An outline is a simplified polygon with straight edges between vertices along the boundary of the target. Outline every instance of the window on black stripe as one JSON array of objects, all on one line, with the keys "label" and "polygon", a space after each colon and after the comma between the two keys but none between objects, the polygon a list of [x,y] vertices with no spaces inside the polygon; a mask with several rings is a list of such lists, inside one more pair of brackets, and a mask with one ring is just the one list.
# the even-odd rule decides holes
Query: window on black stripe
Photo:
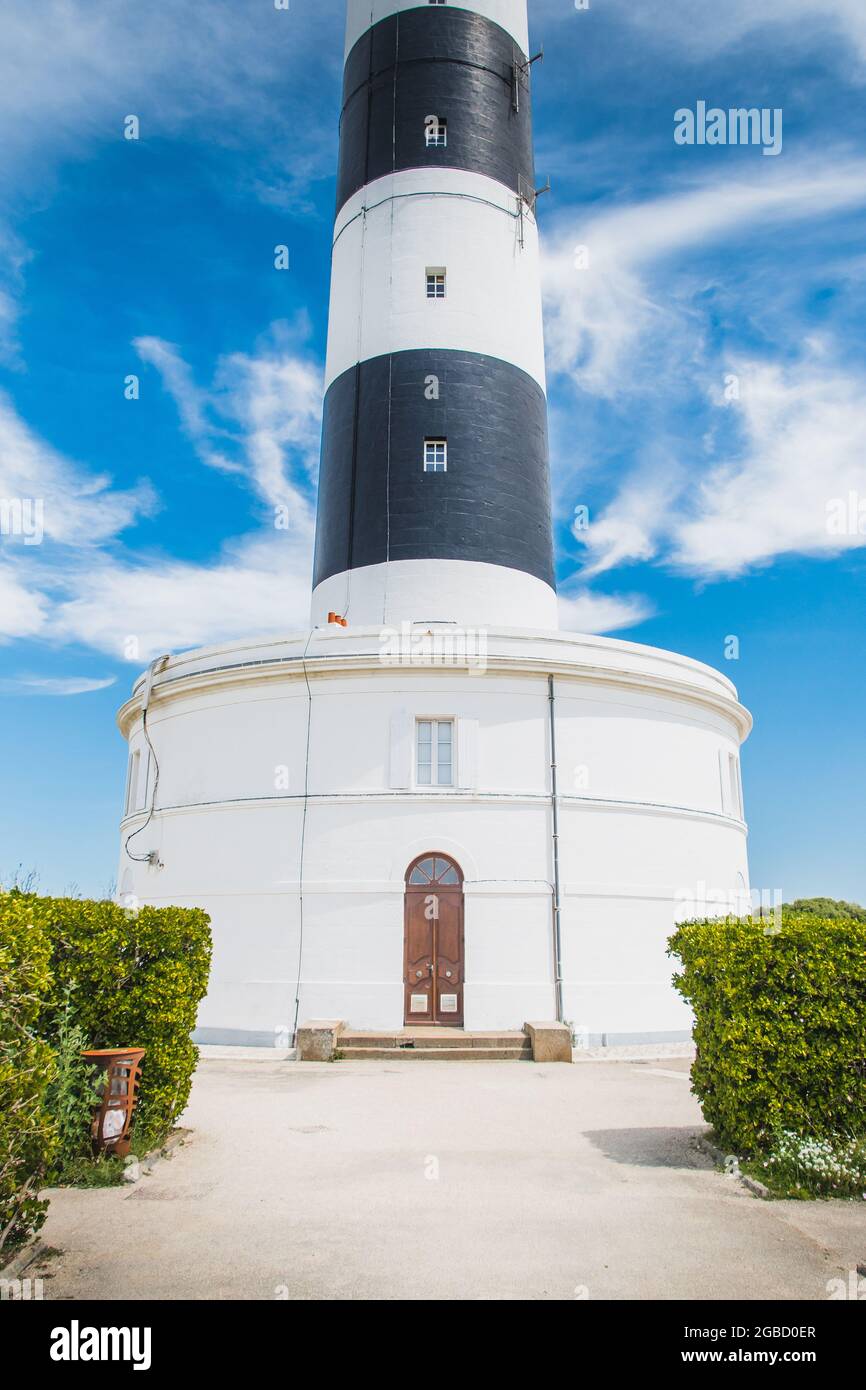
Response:
[{"label": "window on black stripe", "polygon": [[425,139],[427,147],[445,147],[447,143],[447,122],[446,118],[432,114],[425,117]]},{"label": "window on black stripe", "polygon": [[443,438],[426,438],[424,444],[423,471],[428,472],[447,472],[447,441]]}]

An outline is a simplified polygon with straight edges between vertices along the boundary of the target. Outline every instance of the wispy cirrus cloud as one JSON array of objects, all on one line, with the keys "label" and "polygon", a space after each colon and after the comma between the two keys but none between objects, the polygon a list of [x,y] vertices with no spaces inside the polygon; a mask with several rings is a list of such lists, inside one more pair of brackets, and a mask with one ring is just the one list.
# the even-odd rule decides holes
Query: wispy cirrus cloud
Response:
[{"label": "wispy cirrus cloud", "polygon": [[670,460],[666,466],[656,462],[637,469],[627,485],[618,494],[614,503],[584,529],[574,525],[571,532],[575,539],[585,547],[585,561],[581,568],[581,577],[586,580],[622,565],[649,561],[655,558],[658,549],[659,537],[672,506],[686,485],[688,474]]},{"label": "wispy cirrus cloud", "polygon": [[740,410],[743,448],[737,456],[715,462],[671,516],[671,562],[693,574],[718,577],[737,574],[789,553],[828,557],[866,546],[866,374],[823,360],[820,350],[813,350],[792,366],[736,359],[731,365],[741,384]]},{"label": "wispy cirrus cloud", "polygon": [[629,479],[596,523],[575,536],[587,549],[586,575],[598,574],[626,561],[656,560],[697,577],[711,580],[738,575],[790,554],[830,557],[866,546],[866,376],[828,359],[823,344],[811,343],[799,361],[789,364],[734,358],[728,364],[740,396],[722,408],[732,417],[727,450],[717,451],[709,437],[695,446],[695,453],[665,491],[651,492],[651,482],[637,474]]},{"label": "wispy cirrus cloud", "polygon": [[560,627],[564,630],[594,634],[603,634],[634,627],[653,615],[654,606],[646,597],[639,595],[608,595],[570,586],[560,590],[558,601]]},{"label": "wispy cirrus cloud", "polygon": [[[0,390],[0,498],[8,500],[27,499],[40,501],[45,535],[55,541],[79,547],[92,547],[116,536],[143,516],[152,516],[159,508],[156,491],[147,479],[140,480],[133,488],[120,490],[113,487],[111,476],[105,473],[97,473],[68,459],[32,430],[21,418],[8,394]],[[4,547],[11,549],[17,538],[7,534],[2,538]]]},{"label": "wispy cirrus cloud", "polygon": [[[21,0],[10,0],[3,13],[3,43],[0,47],[0,177],[38,172],[41,176],[60,159],[86,156],[94,143],[120,137],[124,115],[135,112],[142,120],[142,138],[187,135],[231,147],[274,128],[275,109],[294,135],[290,148],[283,142],[267,142],[274,162],[291,176],[291,161],[301,159],[306,181],[331,175],[332,149],[322,148],[314,98],[325,79],[339,82],[343,56],[327,38],[334,29],[335,8],[326,4],[294,4],[289,8],[238,5],[232,0],[210,0],[201,13],[173,0],[153,0],[147,5],[118,6],[113,0],[42,0],[38,7]],[[305,158],[309,137],[320,157],[314,166]]]},{"label": "wispy cirrus cloud", "polygon": [[[594,508],[589,528],[572,532],[584,555],[583,580],[629,565],[656,563],[702,579],[739,574],[786,554],[833,555],[866,543],[860,533],[835,534],[827,525],[827,500],[866,490],[863,374],[846,364],[847,345],[829,333],[806,341],[799,357],[792,357],[792,333],[803,333],[803,299],[812,275],[827,275],[838,258],[833,229],[842,215],[866,206],[866,161],[830,153],[820,166],[794,159],[771,176],[719,177],[683,189],[591,214],[584,223],[564,217],[546,259],[547,343],[556,395],[557,435],[582,441],[577,455],[559,460],[558,500],[568,506],[589,475],[598,487],[600,471],[587,440],[587,421],[602,420],[632,440],[630,453],[615,460],[618,476],[607,473],[607,502]],[[719,312],[719,296],[704,292],[722,278],[726,305],[736,298],[729,276],[734,257],[740,284],[750,284],[748,312],[760,326],[761,352],[713,344],[711,315]],[[797,225],[820,224],[831,254],[825,263],[808,256],[785,277],[762,278],[760,254],[780,228],[788,237]],[[864,290],[864,266],[842,258],[830,276],[846,286],[846,299]],[[741,399],[726,409],[717,396],[726,373],[740,380]],[[589,268],[575,269],[574,244],[589,248]],[[755,333],[747,315],[740,321],[744,332]]]},{"label": "wispy cirrus cloud", "polygon": [[[866,10],[860,0],[774,0],[690,0],[643,0],[638,5],[632,0],[606,0],[602,12],[613,24],[637,28],[644,43],[666,49],[672,44],[696,56],[718,54],[748,40],[765,43],[769,34],[776,49],[803,50],[813,54],[817,45],[835,47],[839,61],[849,68],[856,63],[866,64]],[[549,32],[549,26],[586,24],[601,7],[592,6],[583,13],[562,0],[531,0],[530,17],[535,35]]]},{"label": "wispy cirrus cloud", "polygon": [[67,677],[44,677],[32,675],[19,675],[12,677],[0,677],[0,694],[17,695],[39,695],[53,697],[66,697],[89,693],[108,688],[116,683],[116,677],[112,676],[103,679],[73,676]]},{"label": "wispy cirrus cloud", "polygon": [[107,556],[99,567],[67,576],[68,592],[53,608],[48,631],[60,643],[80,643],[100,652],[140,664],[158,654],[250,636],[302,629],[308,623],[312,548],[310,532],[302,528],[296,531],[264,533],[232,541],[211,564],[195,564],[175,558],[137,556],[118,559]]},{"label": "wispy cirrus cloud", "polygon": [[633,390],[656,391],[663,372],[682,371],[684,363],[694,363],[701,336],[687,295],[678,291],[678,277],[669,273],[672,258],[722,242],[737,244],[760,230],[766,235],[776,223],[822,218],[866,204],[866,159],[827,158],[820,164],[792,163],[770,178],[760,168],[750,178],[721,176],[717,165],[699,184],[619,207],[563,213],[546,239],[542,263],[547,351],[550,367],[592,394],[610,396]]},{"label": "wispy cirrus cloud", "polygon": [[39,636],[47,624],[50,606],[48,594],[37,588],[29,586],[9,563],[0,563],[0,643]]},{"label": "wispy cirrus cloud", "polygon": [[303,322],[292,325],[276,323],[260,341],[254,354],[230,353],[219,360],[211,387],[199,388],[176,346],[155,337],[140,337],[134,344],[142,359],[157,368],[178,409],[182,426],[206,465],[245,476],[261,498],[272,506],[289,505],[294,512],[311,512],[310,496],[303,490],[315,475],[318,459],[322,403],[322,367],[306,350],[307,325]]},{"label": "wispy cirrus cloud", "polygon": [[770,34],[777,45],[814,52],[816,43],[837,45],[842,59],[848,63],[853,59],[866,64],[866,11],[860,0],[821,0],[820,6],[809,0],[728,0],[722,6],[715,0],[650,0],[649,4],[633,5],[627,0],[611,0],[616,10],[645,33],[651,31],[660,38],[673,41],[695,53],[712,54],[733,46],[754,35],[757,40]]},{"label": "wispy cirrus cloud", "polygon": [[156,495],[146,480],[133,489],[115,490],[107,474],[96,475],[50,446],[19,417],[9,397],[0,396],[0,499],[38,498],[45,529],[37,544],[26,545],[23,536],[4,534],[0,541],[0,641],[34,638],[57,645],[81,644],[119,659],[145,660],[160,651],[305,626],[308,616],[314,525],[312,476],[317,462],[321,406],[321,366],[302,348],[303,331],[276,324],[253,353],[232,353],[219,361],[211,387],[199,389],[177,348],[154,337],[138,342],[142,357],[157,367],[178,405],[182,425],[205,463],[213,466],[217,443],[226,447],[224,466],[239,474],[274,511],[261,531],[226,541],[212,561],[195,563],[180,557],[135,550],[123,543],[123,533],[159,507]]},{"label": "wispy cirrus cloud", "polygon": [[[211,0],[201,9],[169,0],[149,0],[148,5],[117,5],[114,0],[9,0],[3,8],[0,50],[0,191],[6,195],[0,218],[0,360],[18,366],[17,323],[31,249],[22,242],[19,220],[34,202],[42,208],[56,190],[64,169],[122,141],[125,116],[138,116],[142,144],[181,139],[208,152],[222,148],[222,188],[236,184],[238,193],[300,216],[317,216],[312,193],[333,177],[338,134],[332,111],[320,101],[322,90],[331,84],[337,103],[343,56],[333,34],[339,29],[339,0],[277,9],[271,4],[239,5],[233,0]],[[291,132],[291,140],[273,138],[278,126]]]}]

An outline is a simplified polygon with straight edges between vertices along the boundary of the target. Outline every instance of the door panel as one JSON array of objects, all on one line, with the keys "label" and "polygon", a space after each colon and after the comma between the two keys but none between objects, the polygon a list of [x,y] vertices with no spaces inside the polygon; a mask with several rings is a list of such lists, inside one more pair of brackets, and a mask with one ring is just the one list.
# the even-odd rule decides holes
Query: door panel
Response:
[{"label": "door panel", "polygon": [[462,1024],[463,922],[462,893],[455,893],[453,889],[440,889],[438,896],[438,915],[436,935],[436,994],[435,1007],[436,1021],[455,1025]]},{"label": "door panel", "polygon": [[433,1022],[434,1005],[433,973],[435,958],[434,920],[426,915],[425,904],[425,892],[416,890],[408,890],[406,894],[405,915],[405,938],[404,979],[405,985],[404,1018],[407,1023]]}]

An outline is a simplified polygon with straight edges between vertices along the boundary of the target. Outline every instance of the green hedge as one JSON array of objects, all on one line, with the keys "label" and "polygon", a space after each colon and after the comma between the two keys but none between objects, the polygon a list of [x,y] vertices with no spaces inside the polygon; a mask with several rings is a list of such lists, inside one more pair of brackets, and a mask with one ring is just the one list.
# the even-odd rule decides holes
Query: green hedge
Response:
[{"label": "green hedge", "polygon": [[47,1032],[54,1032],[68,993],[74,1001],[74,1016],[96,1048],[131,1046],[146,1048],[136,1125],[136,1147],[161,1140],[187,1103],[198,1053],[189,1036],[195,1025],[198,1006],[207,988],[211,953],[209,917],[199,909],[141,907],[135,914],[110,901],[38,898],[36,909],[51,937],[53,987],[43,1022]]},{"label": "green hedge", "polygon": [[855,919],[825,918],[784,909],[779,927],[771,919],[731,918],[683,923],[669,941],[669,954],[678,957],[684,967],[673,983],[694,1010],[697,1057],[692,1069],[693,1089],[723,1145],[742,1155],[761,1153],[781,1130],[812,1137],[848,1136],[852,1138],[866,1135],[866,923]]},{"label": "green hedge", "polygon": [[[139,1046],[146,1049],[133,1142],[139,1152],[160,1142],[187,1103],[199,1051],[190,1040],[199,1004],[207,988],[211,951],[209,917],[199,909],[143,907],[135,914],[111,902],[52,898],[14,891],[0,894],[0,1234],[12,1219],[16,1198],[27,1185],[31,1192],[44,1176],[56,1147],[56,1126],[46,1107],[46,1095],[55,1072],[53,1051],[63,1022],[81,1027],[91,1048]],[[43,1206],[26,1196],[17,1231],[37,1230]]]},{"label": "green hedge", "polygon": [[51,1047],[36,1034],[36,1025],[50,981],[50,943],[44,930],[33,922],[26,898],[9,901],[6,895],[0,915],[0,1249],[7,1253],[43,1224],[47,1202],[39,1199],[39,1190],[54,1154],[56,1143],[53,1127],[44,1106],[46,1092],[54,1076],[54,1057]]}]

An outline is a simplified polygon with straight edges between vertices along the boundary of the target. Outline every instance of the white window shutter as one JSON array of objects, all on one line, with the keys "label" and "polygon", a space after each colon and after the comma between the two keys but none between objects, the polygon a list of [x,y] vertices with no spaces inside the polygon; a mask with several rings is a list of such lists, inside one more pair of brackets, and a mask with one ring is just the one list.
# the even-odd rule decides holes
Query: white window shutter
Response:
[{"label": "white window shutter", "polygon": [[457,762],[458,784],[460,788],[471,789],[477,788],[478,776],[478,720],[461,718],[457,722]]},{"label": "white window shutter", "polygon": [[127,809],[127,813],[134,813],[139,806],[140,749],[134,749],[131,754]]},{"label": "white window shutter", "polygon": [[400,709],[392,713],[390,733],[389,784],[392,788],[409,789],[411,782],[412,746],[413,721],[408,710]]},{"label": "white window shutter", "polygon": [[728,796],[726,782],[725,751],[722,749],[718,749],[719,776],[721,800],[721,810],[726,813],[729,809],[728,804]]}]

